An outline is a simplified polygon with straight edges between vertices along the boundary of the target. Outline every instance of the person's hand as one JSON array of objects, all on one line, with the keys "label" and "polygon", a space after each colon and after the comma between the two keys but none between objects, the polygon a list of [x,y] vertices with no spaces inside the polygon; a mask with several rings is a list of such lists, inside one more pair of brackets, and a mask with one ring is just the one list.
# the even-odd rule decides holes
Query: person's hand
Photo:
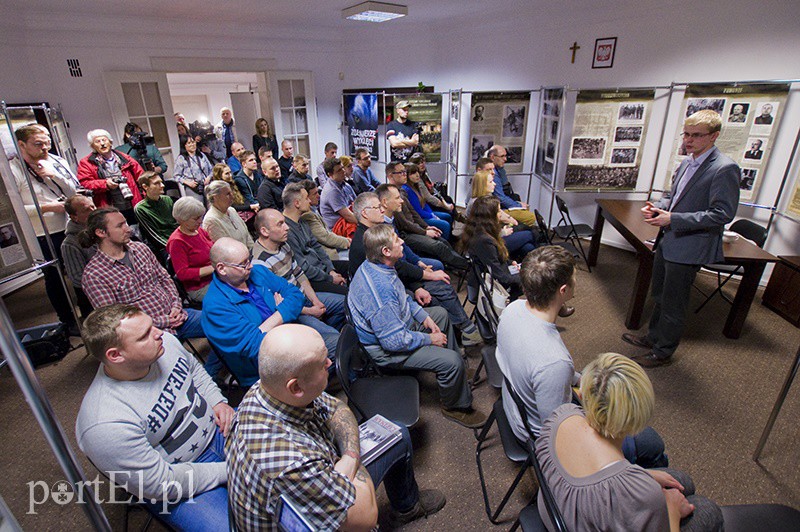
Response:
[{"label": "person's hand", "polygon": [[163,170],[164,171],[160,166],[155,166],[153,170],[155,173],[159,174],[163,174]]},{"label": "person's hand", "polygon": [[441,270],[433,270],[431,269],[423,271],[423,279],[433,281],[441,281],[450,284],[450,277],[445,271]]},{"label": "person's hand", "polygon": [[682,492],[684,491],[684,487],[670,474],[660,470],[652,469],[648,469],[647,471],[659,484],[663,488],[669,488],[678,490]]},{"label": "person's hand", "polygon": [[274,298],[276,307],[280,305],[283,301],[284,300],[283,296],[279,293],[275,292],[274,294]]},{"label": "person's hand", "polygon": [[529,208],[529,204],[528,204],[524,202],[520,202],[522,207],[525,209],[528,209]]},{"label": "person's hand", "polygon": [[257,204],[251,204],[250,207],[251,210],[256,213],[259,211],[260,207],[260,205],[256,203]]},{"label": "person's hand", "polygon": [[650,210],[656,215],[650,218],[645,218],[645,222],[651,225],[659,227],[665,227],[670,225],[671,221],[671,213],[668,211],[654,207]]},{"label": "person's hand", "polygon": [[441,333],[440,329],[433,319],[429,316],[422,322],[421,326],[431,331],[431,333]]},{"label": "person's hand", "polygon": [[355,477],[355,475],[358,470],[359,464],[359,460],[357,460],[351,456],[346,454],[346,455],[340,458],[334,465],[334,469],[340,473],[348,477],[352,481]]},{"label": "person's hand", "polygon": [[115,181],[109,178],[105,180],[107,188],[110,189],[114,189],[119,188],[119,184]]},{"label": "person's hand", "polygon": [[423,271],[432,271],[432,269],[433,269],[431,265],[426,264],[420,260],[417,264]]},{"label": "person's hand", "polygon": [[213,407],[215,422],[222,432],[223,436],[227,437],[235,415],[234,409],[224,402],[221,402]]},{"label": "person's hand", "polygon": [[641,208],[641,213],[642,211],[643,218],[648,219],[652,217],[654,213],[653,210],[655,208],[653,203],[647,200],[645,206]]},{"label": "person's hand", "polygon": [[441,332],[436,333],[432,333],[429,335],[431,340],[431,344],[436,346],[443,347],[447,346],[447,336]]},{"label": "person's hand", "polygon": [[65,212],[64,202],[58,201],[46,203],[40,203],[40,208],[41,206],[43,212],[54,212],[61,213]]},{"label": "person's hand", "polygon": [[455,205],[447,203],[445,201],[444,205],[447,210],[453,213]]},{"label": "person's hand", "polygon": [[340,285],[345,285],[346,281],[344,277],[338,273],[334,271],[331,271],[330,274],[332,279],[332,283]]},{"label": "person's hand", "polygon": [[505,225],[501,230],[501,236],[505,237],[510,235],[513,233],[513,229],[511,226]]},{"label": "person's hand", "polygon": [[47,177],[51,178],[55,175],[51,169],[53,167],[43,165],[40,161],[37,165],[36,172],[40,177]]},{"label": "person's hand", "polygon": [[324,304],[323,305],[321,301],[312,302],[312,307],[304,307],[304,313],[312,316],[317,318],[321,318],[326,312],[326,308]]},{"label": "person's hand", "polygon": [[678,489],[665,489],[662,490],[665,496],[667,502],[667,506],[675,511],[679,514],[681,519],[691,515],[695,508],[695,506],[689,502],[683,494]]},{"label": "person's hand", "polygon": [[183,309],[179,307],[173,307],[170,311],[168,316],[169,322],[171,328],[176,328],[183,324],[186,320],[188,316],[183,314]]},{"label": "person's hand", "polygon": [[347,239],[347,242],[344,249],[349,249],[351,246],[352,239]]},{"label": "person's hand", "polygon": [[419,305],[424,306],[431,302],[431,295],[428,291],[421,287],[414,291],[414,295],[415,299]]},{"label": "person's hand", "polygon": [[426,228],[426,236],[430,237],[431,238],[436,238],[440,236],[441,232],[436,227],[432,226],[428,226],[428,228]]}]

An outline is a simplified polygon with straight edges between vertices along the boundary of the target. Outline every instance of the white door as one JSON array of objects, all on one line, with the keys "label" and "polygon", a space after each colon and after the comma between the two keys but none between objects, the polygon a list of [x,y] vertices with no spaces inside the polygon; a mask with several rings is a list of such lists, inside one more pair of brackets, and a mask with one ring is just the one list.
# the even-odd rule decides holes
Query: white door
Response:
[{"label": "white door", "polygon": [[115,139],[121,143],[126,122],[134,122],[154,137],[155,142],[171,171],[174,166],[174,155],[179,154],[177,130],[174,125],[173,111],[166,74],[162,72],[105,72],[104,79],[115,127]]},{"label": "white door", "polygon": [[315,94],[312,73],[303,71],[276,71],[268,73],[270,92],[277,140],[279,147],[283,139],[292,141],[294,145],[294,153],[311,157],[313,168],[317,166],[323,159],[324,155],[317,139],[317,112]]},{"label": "white door", "polygon": [[238,92],[236,93],[230,93],[231,107],[235,118],[238,140],[241,143],[248,149],[252,149],[252,136],[255,132],[254,126],[256,121],[260,116],[257,111],[256,102],[257,96],[255,92]]}]

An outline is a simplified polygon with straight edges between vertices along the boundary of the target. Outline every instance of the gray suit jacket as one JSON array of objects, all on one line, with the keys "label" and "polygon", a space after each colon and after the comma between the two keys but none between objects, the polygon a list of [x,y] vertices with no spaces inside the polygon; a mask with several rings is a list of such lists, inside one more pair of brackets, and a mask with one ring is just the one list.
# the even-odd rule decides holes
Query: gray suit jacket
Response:
[{"label": "gray suit jacket", "polygon": [[[699,168],[672,206],[671,194],[658,201],[655,206],[664,209],[671,209],[671,224],[660,232],[657,244],[661,249],[665,259],[671,262],[700,265],[723,261],[722,244],[721,238],[725,223],[732,221],[738,208],[739,192],[740,168],[734,161],[713,147],[711,153]],[[689,162],[688,158],[681,163],[673,178],[672,191],[676,190],[677,178],[682,177]]]}]

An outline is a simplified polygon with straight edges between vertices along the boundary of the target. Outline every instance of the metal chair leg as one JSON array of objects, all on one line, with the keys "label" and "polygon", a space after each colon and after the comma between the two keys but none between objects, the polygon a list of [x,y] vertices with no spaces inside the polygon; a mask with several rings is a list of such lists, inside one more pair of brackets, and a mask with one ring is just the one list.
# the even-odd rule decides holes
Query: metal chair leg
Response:
[{"label": "metal chair leg", "polygon": [[753,461],[758,461],[761,453],[771,432],[778,415],[788,394],[788,393],[800,367],[800,347],[799,347],[792,366],[789,371],[783,386],[774,406],[753,456]]}]

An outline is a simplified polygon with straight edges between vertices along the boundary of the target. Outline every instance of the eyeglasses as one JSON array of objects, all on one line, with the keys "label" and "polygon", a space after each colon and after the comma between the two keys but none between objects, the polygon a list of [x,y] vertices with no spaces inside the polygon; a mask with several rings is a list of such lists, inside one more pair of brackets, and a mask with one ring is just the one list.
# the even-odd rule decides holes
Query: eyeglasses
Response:
[{"label": "eyeglasses", "polygon": [[680,136],[685,139],[687,138],[696,139],[711,135],[712,133],[691,133],[682,132]]},{"label": "eyeglasses", "polygon": [[381,204],[376,206],[370,206],[364,207],[364,210],[374,209],[381,210],[382,208]]},{"label": "eyeglasses", "polygon": [[245,270],[250,268],[252,267],[252,263],[251,259],[249,259],[244,262],[239,264],[235,263],[231,263],[223,261],[219,262],[224,265],[237,268]]},{"label": "eyeglasses", "polygon": [[393,171],[389,173],[393,175],[407,174],[407,171],[403,170],[399,171]]}]

